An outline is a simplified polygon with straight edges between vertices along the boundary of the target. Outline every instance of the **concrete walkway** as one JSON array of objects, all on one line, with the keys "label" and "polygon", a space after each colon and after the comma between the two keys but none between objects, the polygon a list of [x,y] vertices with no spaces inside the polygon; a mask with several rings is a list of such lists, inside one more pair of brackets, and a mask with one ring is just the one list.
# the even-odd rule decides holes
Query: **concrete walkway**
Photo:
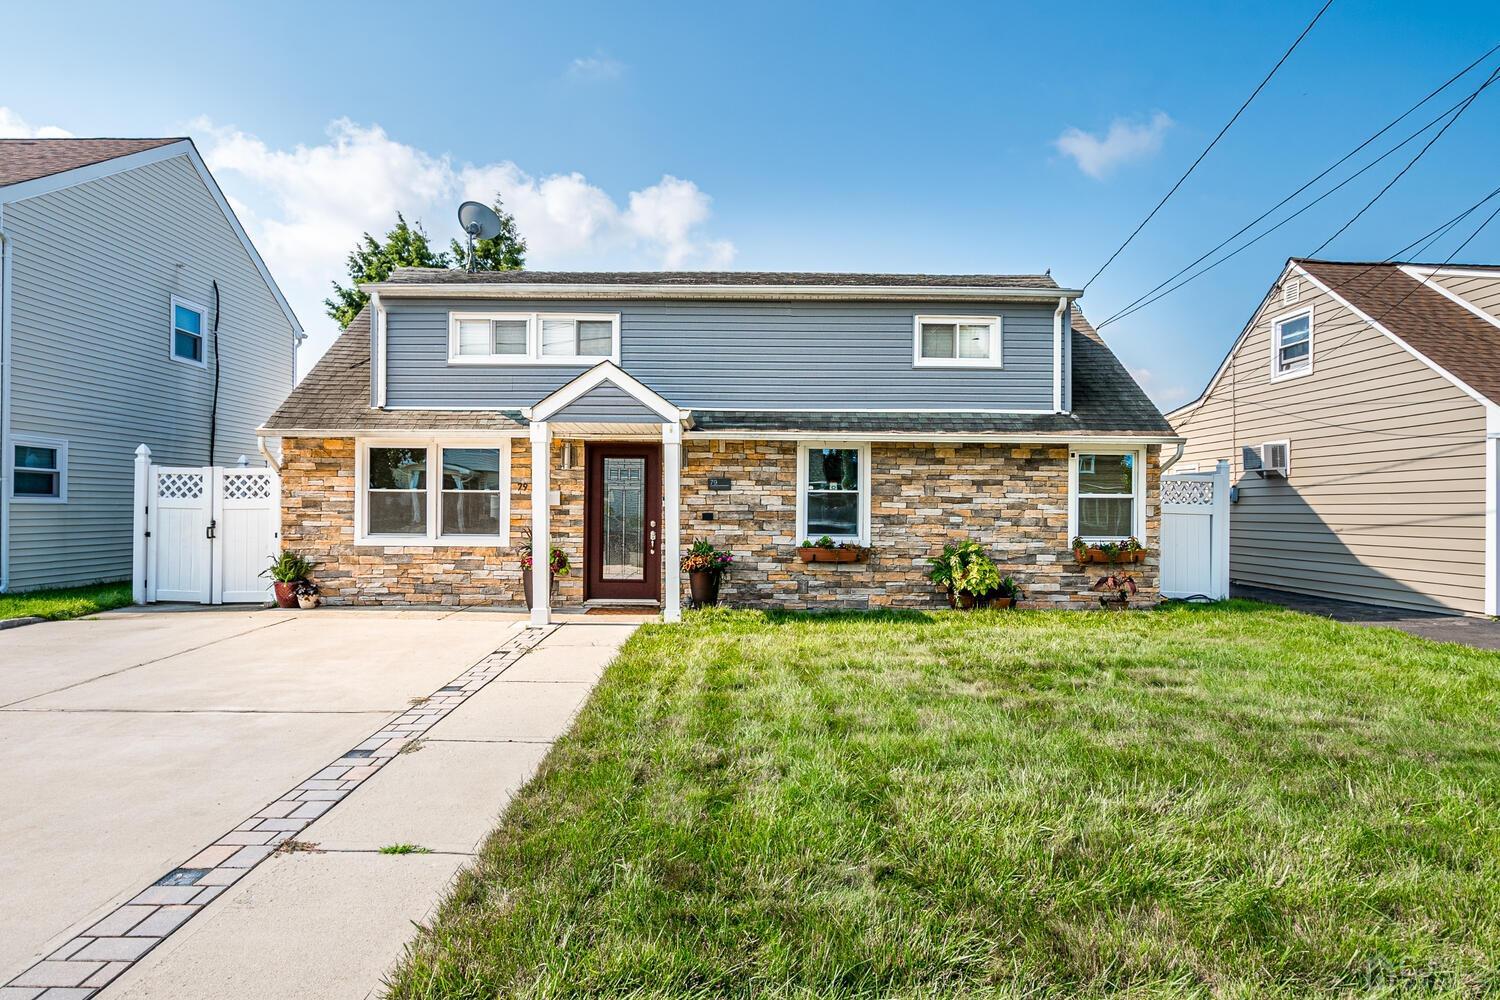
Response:
[{"label": "concrete walkway", "polygon": [[1420,612],[1318,597],[1271,589],[1236,585],[1232,590],[1232,596],[1262,601],[1344,622],[1395,628],[1435,641],[1459,643],[1478,649],[1500,651],[1500,621],[1483,618]]},{"label": "concrete walkway", "polygon": [[[532,630],[506,615],[462,612],[114,614],[87,621],[34,626],[0,634],[0,779],[15,804],[0,817],[0,942],[0,999],[107,997],[365,997],[373,994],[420,919],[429,911],[581,705],[609,659],[635,626],[617,619]],[[414,844],[432,853],[381,854],[381,847]]]}]

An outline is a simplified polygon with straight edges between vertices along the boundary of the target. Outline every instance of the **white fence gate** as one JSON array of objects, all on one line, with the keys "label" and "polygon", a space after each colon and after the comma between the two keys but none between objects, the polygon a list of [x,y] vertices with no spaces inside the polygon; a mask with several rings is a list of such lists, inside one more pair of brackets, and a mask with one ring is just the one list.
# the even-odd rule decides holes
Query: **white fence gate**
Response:
[{"label": "white fence gate", "polygon": [[1215,470],[1202,472],[1165,473],[1161,478],[1161,592],[1163,597],[1184,598],[1201,596],[1216,600],[1227,599],[1229,592],[1230,488],[1228,463],[1221,461]]},{"label": "white fence gate", "polygon": [[260,575],[276,551],[279,537],[279,478],[273,469],[244,467],[176,467],[151,464],[149,449],[143,444],[136,451],[135,502],[134,598],[136,602],[175,601],[207,604],[264,602],[272,598],[269,579]]}]

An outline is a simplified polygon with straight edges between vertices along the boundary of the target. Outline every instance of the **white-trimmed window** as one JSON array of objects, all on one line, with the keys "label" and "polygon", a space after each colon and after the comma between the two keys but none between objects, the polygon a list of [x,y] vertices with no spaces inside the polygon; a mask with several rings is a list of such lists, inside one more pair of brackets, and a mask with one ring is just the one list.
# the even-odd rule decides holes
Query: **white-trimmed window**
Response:
[{"label": "white-trimmed window", "polygon": [[65,439],[20,434],[13,436],[9,464],[10,498],[18,502],[67,503],[67,478],[68,444]]},{"label": "white-trimmed window", "polygon": [[1002,326],[1000,317],[956,316],[917,316],[914,325],[914,367],[1002,367]]},{"label": "white-trimmed window", "polygon": [[192,302],[172,296],[170,300],[171,315],[169,353],[173,360],[204,367],[207,363],[205,346],[206,324],[206,310]]},{"label": "white-trimmed window", "polygon": [[870,489],[869,448],[868,444],[806,442],[798,448],[797,542],[807,539],[815,541],[826,536],[834,540],[868,545],[870,534]]},{"label": "white-trimmed window", "polygon": [[357,543],[393,545],[455,544],[505,546],[509,544],[510,440],[470,440],[439,438],[407,439],[361,439],[357,451]]},{"label": "white-trimmed window", "polygon": [[619,314],[455,312],[450,313],[449,358],[451,364],[543,364],[592,365],[606,360],[619,361]]},{"label": "white-trimmed window", "polygon": [[1273,379],[1309,373],[1312,369],[1313,311],[1309,308],[1278,317],[1272,323],[1272,342],[1271,375]]},{"label": "white-trimmed window", "polygon": [[1118,541],[1133,537],[1144,540],[1144,493],[1143,454],[1139,451],[1099,451],[1073,451],[1070,464],[1070,538],[1081,537],[1089,541]]}]

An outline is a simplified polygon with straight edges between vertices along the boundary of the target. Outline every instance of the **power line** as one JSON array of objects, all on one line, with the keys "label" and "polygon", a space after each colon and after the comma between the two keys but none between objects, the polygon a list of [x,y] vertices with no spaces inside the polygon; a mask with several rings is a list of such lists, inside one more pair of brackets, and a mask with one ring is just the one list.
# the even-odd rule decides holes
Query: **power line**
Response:
[{"label": "power line", "polygon": [[1082,290],[1086,290],[1134,239],[1181,186],[1230,128],[1286,61],[1331,5],[1334,0],[1326,0],[1322,7],[1294,41],[1265,77],[1197,158],[1136,228],[1084,285]]},{"label": "power line", "polygon": [[1402,140],[1308,203],[1238,247],[1173,285],[1141,302],[1121,310],[1100,323],[1095,329],[1100,329],[1151,305],[1226,262],[1283,227],[1338,191],[1414,140],[1444,118],[1463,107],[1481,92],[1496,81],[1493,76],[1472,93],[1442,112]]},{"label": "power line", "polygon": [[1462,69],[1328,167],[1231,235],[1122,308],[1104,322],[1109,322],[1128,311],[1233,241],[1366,148],[1500,49],[1500,45],[1496,45]]},{"label": "power line", "polygon": [[[1453,116],[1428,142],[1379,192],[1338,230],[1307,256],[1315,256],[1351,226],[1410,170],[1459,118],[1477,98],[1483,87],[1473,93]],[[1486,82],[1485,87],[1500,77],[1500,67],[1496,67]]]}]

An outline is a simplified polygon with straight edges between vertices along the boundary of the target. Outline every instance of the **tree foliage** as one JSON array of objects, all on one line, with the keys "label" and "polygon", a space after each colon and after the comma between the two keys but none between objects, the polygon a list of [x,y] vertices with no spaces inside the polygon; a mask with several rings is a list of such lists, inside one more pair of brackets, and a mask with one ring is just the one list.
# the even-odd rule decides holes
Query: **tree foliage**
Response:
[{"label": "tree foliage", "polygon": [[[345,329],[366,305],[369,296],[358,288],[361,283],[384,281],[396,267],[459,268],[465,267],[466,247],[458,239],[451,240],[448,252],[436,250],[419,221],[409,222],[398,212],[396,225],[379,240],[367,232],[345,260],[350,283],[348,287],[332,281],[334,294],[324,302],[328,314]],[[476,267],[482,270],[507,270],[523,268],[527,246],[519,233],[513,216],[503,211],[498,195],[493,206],[501,221],[501,234],[493,240],[476,240],[475,245]]]}]

